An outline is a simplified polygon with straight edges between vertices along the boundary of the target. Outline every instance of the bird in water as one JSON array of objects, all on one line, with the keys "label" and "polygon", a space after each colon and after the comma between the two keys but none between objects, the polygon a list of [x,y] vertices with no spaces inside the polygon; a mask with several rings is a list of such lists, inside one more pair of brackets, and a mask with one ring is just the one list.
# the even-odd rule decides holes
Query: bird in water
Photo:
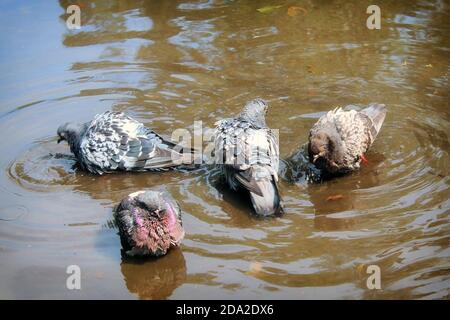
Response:
[{"label": "bird in water", "polygon": [[217,122],[214,136],[215,150],[215,163],[221,166],[222,173],[227,183],[232,190],[244,189],[248,191],[256,214],[262,216],[278,215],[283,212],[280,194],[278,187],[279,148],[276,135],[266,126],[265,116],[269,106],[263,99],[255,99],[246,103],[242,112],[234,118],[225,119]]},{"label": "bird in water", "polygon": [[182,226],[181,211],[178,204],[168,194],[156,191],[146,190],[132,193],[122,200],[115,210],[114,215],[115,220],[118,227],[121,240],[126,255],[134,257],[151,256],[160,256],[165,255],[170,248],[179,246],[185,234]]},{"label": "bird in water", "polygon": [[194,164],[194,150],[177,145],[164,139],[141,123],[123,113],[107,111],[96,116],[93,121],[81,124],[68,122],[62,125],[57,129],[58,143],[65,139],[68,143],[71,151],[75,156],[83,169],[95,174],[101,174],[119,170],[126,171],[163,171],[174,168],[182,164]]},{"label": "bird in water", "polygon": [[350,172],[359,168],[361,161],[366,162],[365,154],[376,138],[383,124],[387,111],[385,104],[372,103],[366,108],[360,111],[352,110],[347,110],[350,106],[344,109],[338,108],[327,113],[320,118],[310,131],[308,147],[309,160],[318,168],[322,170],[327,174],[334,175],[346,173]]}]

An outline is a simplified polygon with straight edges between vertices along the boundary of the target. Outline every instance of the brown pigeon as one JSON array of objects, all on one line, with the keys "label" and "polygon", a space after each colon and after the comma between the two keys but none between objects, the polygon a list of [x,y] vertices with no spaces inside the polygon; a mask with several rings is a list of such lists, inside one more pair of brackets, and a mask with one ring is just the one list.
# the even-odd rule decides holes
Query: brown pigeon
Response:
[{"label": "brown pigeon", "polygon": [[366,108],[360,111],[352,110],[344,110],[340,108],[330,111],[320,118],[310,131],[308,149],[309,159],[318,168],[332,175],[350,172],[359,168],[361,161],[367,161],[364,155],[368,150],[374,141],[380,130],[385,118],[387,110],[384,104],[373,103]]}]

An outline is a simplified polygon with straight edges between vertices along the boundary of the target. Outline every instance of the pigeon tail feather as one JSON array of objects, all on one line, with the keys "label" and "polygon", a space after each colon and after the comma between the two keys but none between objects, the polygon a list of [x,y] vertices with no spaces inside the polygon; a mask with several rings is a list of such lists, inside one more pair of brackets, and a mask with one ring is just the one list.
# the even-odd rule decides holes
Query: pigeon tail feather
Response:
[{"label": "pigeon tail feather", "polygon": [[386,116],[387,110],[386,106],[384,104],[374,103],[365,108],[360,112],[366,115],[371,119],[373,127],[375,131],[373,135],[373,139],[376,139],[375,138],[380,131],[381,128]]},{"label": "pigeon tail feather", "polygon": [[254,208],[256,213],[260,216],[281,215],[283,211],[281,203],[281,199],[278,188],[276,184],[273,180],[265,179],[257,181],[258,188],[261,192],[262,196],[250,191],[250,197]]}]

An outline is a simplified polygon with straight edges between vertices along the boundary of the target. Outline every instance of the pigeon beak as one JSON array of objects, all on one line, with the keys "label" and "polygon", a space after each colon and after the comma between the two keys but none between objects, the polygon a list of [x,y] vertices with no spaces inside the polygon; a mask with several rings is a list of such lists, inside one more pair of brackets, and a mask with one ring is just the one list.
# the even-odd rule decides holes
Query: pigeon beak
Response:
[{"label": "pigeon beak", "polygon": [[59,137],[57,141],[58,144],[65,139],[63,137]]},{"label": "pigeon beak", "polygon": [[323,157],[325,154],[325,152],[324,151],[320,152],[320,153],[313,156],[313,163],[314,163],[316,162],[318,158]]}]

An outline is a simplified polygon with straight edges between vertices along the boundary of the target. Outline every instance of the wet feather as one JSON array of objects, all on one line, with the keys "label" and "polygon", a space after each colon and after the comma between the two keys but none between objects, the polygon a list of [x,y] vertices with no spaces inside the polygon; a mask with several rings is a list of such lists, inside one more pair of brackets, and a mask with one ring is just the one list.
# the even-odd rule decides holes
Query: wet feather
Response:
[{"label": "wet feather", "polygon": [[266,126],[265,117],[268,107],[267,103],[261,99],[256,99],[247,103],[242,112],[234,118],[226,119],[216,122],[215,139],[215,156],[216,164],[220,166],[224,177],[231,190],[243,189],[248,191],[254,208],[257,215],[265,216],[282,214],[282,205],[277,183],[278,179],[279,153],[278,141],[271,129]]},{"label": "wet feather", "polygon": [[83,124],[66,123],[58,128],[58,134],[61,139],[67,140],[71,149],[84,169],[96,174],[101,174],[115,170],[136,171],[153,170],[158,171],[172,169],[182,164],[188,164],[194,161],[194,150],[178,147],[170,141],[165,140],[143,124],[120,112],[107,112],[96,116],[93,121]]},{"label": "wet feather", "polygon": [[360,111],[337,108],[329,112],[320,118],[310,131],[308,147],[309,158],[318,168],[332,174],[340,174],[349,172],[358,169],[364,155],[373,143],[379,132],[384,121],[387,111],[385,105],[375,103]]},{"label": "wet feather", "polygon": [[158,256],[165,255],[170,248],[179,246],[184,236],[184,231],[182,225],[181,211],[177,203],[172,197],[165,193],[149,190],[144,190],[133,193],[124,198],[117,207],[114,213],[114,217],[119,229],[119,233],[125,254],[129,256]]}]

